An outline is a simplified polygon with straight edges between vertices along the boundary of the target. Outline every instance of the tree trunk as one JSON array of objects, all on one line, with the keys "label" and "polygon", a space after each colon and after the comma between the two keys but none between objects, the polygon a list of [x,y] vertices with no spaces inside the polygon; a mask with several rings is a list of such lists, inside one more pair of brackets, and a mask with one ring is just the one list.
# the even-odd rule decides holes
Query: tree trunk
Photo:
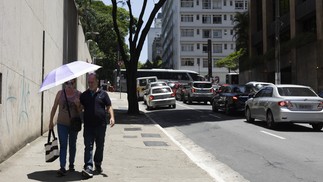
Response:
[{"label": "tree trunk", "polygon": [[129,64],[126,64],[127,72],[126,70],[127,78],[127,89],[128,107],[128,114],[139,114],[139,109],[137,95],[136,93],[137,89],[136,81],[137,75],[137,64],[133,64],[139,61],[134,60],[130,60]]}]

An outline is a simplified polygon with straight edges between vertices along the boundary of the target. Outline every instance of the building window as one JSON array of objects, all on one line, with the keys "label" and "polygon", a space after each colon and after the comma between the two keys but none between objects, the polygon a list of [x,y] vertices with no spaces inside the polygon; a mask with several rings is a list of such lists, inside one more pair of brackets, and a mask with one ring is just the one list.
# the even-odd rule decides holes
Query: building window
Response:
[{"label": "building window", "polygon": [[199,15],[196,15],[196,20],[199,20]]},{"label": "building window", "polygon": [[201,31],[203,32],[202,37],[203,38],[211,38],[211,30],[209,29],[205,29]]},{"label": "building window", "polygon": [[181,47],[181,51],[187,52],[194,51],[194,44],[182,44]]},{"label": "building window", "polygon": [[181,22],[193,22],[193,15],[181,15]]},{"label": "building window", "polygon": [[181,29],[181,37],[194,37],[194,29]]},{"label": "building window", "polygon": [[203,58],[203,62],[202,67],[204,68],[208,68],[208,59],[207,58]]},{"label": "building window", "polygon": [[230,35],[233,35],[233,29],[230,30]]},{"label": "building window", "polygon": [[197,0],[196,3],[197,6],[199,6],[199,0]]},{"label": "building window", "polygon": [[231,45],[231,50],[235,49],[234,48],[234,45],[232,43]]},{"label": "building window", "polygon": [[189,8],[194,7],[194,3],[193,0],[181,0],[181,7],[191,7]]},{"label": "building window", "polygon": [[181,66],[194,66],[194,59],[192,58],[182,58],[181,61]]},{"label": "building window", "polygon": [[205,24],[211,24],[211,15],[202,15],[202,23]]},{"label": "building window", "polygon": [[197,48],[199,51],[200,47],[200,44],[197,44]]},{"label": "building window", "polygon": [[211,0],[202,0],[202,9],[211,9]]},{"label": "building window", "polygon": [[199,29],[197,29],[197,35],[201,34],[200,33]]},{"label": "building window", "polygon": [[222,38],[222,30],[220,29],[217,29],[213,30],[213,38]]},{"label": "building window", "polygon": [[224,29],[224,35],[227,35],[227,29]]},{"label": "building window", "polygon": [[221,24],[222,22],[222,16],[220,15],[213,15],[213,24]]},{"label": "building window", "polygon": [[244,9],[244,1],[242,0],[236,0],[235,3],[235,9]]},{"label": "building window", "polygon": [[223,5],[226,6],[227,1],[225,0],[223,0]]},{"label": "building window", "polygon": [[227,50],[227,44],[224,44],[224,49]]},{"label": "building window", "polygon": [[204,53],[208,53],[208,44],[203,44],[202,51]]},{"label": "building window", "polygon": [[222,53],[223,52],[222,49],[222,44],[213,44],[213,53]]},{"label": "building window", "polygon": [[247,11],[248,7],[248,1],[245,1],[245,8]]},{"label": "building window", "polygon": [[227,15],[225,13],[223,16],[224,21],[225,20],[227,20]]},{"label": "building window", "polygon": [[222,9],[222,0],[213,0],[212,4],[213,2],[213,9]]},{"label": "building window", "polygon": [[219,59],[218,58],[214,58],[213,61],[213,65],[214,69],[216,66],[217,68],[216,63]]},{"label": "building window", "polygon": [[230,15],[230,20],[233,21],[233,15]]}]

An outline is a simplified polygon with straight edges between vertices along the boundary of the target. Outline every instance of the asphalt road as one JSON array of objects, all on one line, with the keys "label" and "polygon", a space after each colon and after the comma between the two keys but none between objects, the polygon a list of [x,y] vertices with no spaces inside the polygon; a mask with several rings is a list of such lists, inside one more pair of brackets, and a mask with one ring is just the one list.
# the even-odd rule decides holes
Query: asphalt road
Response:
[{"label": "asphalt road", "polygon": [[[186,138],[204,150],[207,155],[212,155],[216,162],[222,163],[228,166],[227,167],[243,176],[245,180],[254,181],[271,182],[275,181],[294,182],[311,182],[323,180],[323,151],[322,132],[314,132],[310,125],[284,125],[275,130],[266,129],[264,122],[246,123],[242,114],[237,114],[233,116],[228,116],[222,113],[214,113],[211,109],[211,105],[197,104],[190,105],[177,101],[177,109],[162,108],[150,111],[146,111],[146,114],[162,127],[166,130],[175,129],[181,133]],[[184,142],[180,142],[184,149],[193,148]],[[140,102],[141,109],[146,107]]]}]

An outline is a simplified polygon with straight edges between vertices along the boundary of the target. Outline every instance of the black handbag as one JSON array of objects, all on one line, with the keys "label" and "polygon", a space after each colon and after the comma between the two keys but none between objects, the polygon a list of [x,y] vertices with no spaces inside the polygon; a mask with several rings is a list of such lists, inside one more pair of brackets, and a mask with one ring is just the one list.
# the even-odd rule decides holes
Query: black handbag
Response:
[{"label": "black handbag", "polygon": [[64,88],[64,93],[67,104],[67,107],[70,119],[70,129],[74,131],[79,132],[82,128],[82,120],[79,116],[75,117],[71,117],[71,115],[68,102],[65,90]]}]

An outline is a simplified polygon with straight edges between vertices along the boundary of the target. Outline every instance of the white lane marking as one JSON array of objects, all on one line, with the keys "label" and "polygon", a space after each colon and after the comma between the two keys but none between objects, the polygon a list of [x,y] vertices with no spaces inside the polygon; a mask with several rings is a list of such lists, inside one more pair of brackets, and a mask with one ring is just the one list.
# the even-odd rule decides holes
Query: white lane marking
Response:
[{"label": "white lane marking", "polygon": [[268,135],[275,137],[276,137],[283,140],[287,138],[285,138],[274,134],[264,131],[259,131],[261,132]]},{"label": "white lane marking", "polygon": [[249,182],[241,175],[235,171],[225,164],[217,160],[213,155],[208,152],[203,148],[197,145],[191,140],[182,133],[175,128],[171,127],[164,129],[153,119],[145,113],[145,114],[154,124],[157,127],[177,145],[195,164],[205,171],[212,177],[214,181],[219,182],[235,181],[244,182]]},{"label": "white lane marking", "polygon": [[218,116],[213,114],[209,114],[210,116],[220,119],[222,118]]}]

